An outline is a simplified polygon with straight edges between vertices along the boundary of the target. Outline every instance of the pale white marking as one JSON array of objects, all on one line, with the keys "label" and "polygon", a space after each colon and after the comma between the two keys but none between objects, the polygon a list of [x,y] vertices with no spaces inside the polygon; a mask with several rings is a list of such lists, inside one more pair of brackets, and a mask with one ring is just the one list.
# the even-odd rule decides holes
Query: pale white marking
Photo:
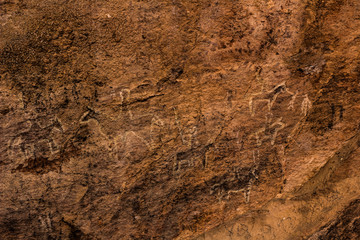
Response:
[{"label": "pale white marking", "polygon": [[309,111],[312,107],[312,104],[310,100],[309,99],[307,94],[305,94],[301,107],[302,114],[305,116],[307,115]]}]

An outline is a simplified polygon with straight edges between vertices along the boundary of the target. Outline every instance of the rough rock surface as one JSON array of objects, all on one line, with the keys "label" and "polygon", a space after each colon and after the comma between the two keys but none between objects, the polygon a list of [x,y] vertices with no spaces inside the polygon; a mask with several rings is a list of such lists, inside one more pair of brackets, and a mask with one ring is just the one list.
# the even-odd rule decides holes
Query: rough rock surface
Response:
[{"label": "rough rock surface", "polygon": [[356,0],[178,0],[128,0],[124,1],[108,0],[0,0],[0,239],[7,239],[266,239],[358,239],[360,235],[360,80],[360,2]]}]

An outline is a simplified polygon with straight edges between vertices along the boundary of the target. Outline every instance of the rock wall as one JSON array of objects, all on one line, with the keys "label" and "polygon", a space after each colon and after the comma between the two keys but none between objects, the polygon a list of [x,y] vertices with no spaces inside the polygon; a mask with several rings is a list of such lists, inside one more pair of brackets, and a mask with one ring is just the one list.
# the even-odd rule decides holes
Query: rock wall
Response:
[{"label": "rock wall", "polygon": [[49,0],[0,0],[0,172],[0,238],[5,239],[310,239],[359,239],[360,161],[359,157],[360,81],[360,3],[356,0],[211,0],[181,1]]}]

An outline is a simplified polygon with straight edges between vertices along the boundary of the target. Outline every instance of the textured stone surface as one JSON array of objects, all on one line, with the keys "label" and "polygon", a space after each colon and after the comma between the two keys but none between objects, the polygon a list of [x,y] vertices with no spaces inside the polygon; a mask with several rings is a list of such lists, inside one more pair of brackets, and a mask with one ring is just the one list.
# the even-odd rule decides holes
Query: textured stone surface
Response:
[{"label": "textured stone surface", "polygon": [[290,0],[158,1],[14,0],[0,0],[0,172],[0,238],[5,239],[283,239],[354,239],[359,238],[360,161],[359,157],[360,81],[360,3],[356,0]]}]

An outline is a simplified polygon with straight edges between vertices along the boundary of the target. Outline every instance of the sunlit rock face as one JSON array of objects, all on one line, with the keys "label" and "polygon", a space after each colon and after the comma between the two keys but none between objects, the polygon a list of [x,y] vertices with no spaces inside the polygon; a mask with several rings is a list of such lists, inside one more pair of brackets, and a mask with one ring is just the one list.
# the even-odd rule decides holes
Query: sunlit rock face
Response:
[{"label": "sunlit rock face", "polygon": [[0,0],[0,172],[0,239],[9,239],[251,239],[358,239],[360,235],[359,219],[360,183],[359,133],[360,113],[360,2],[356,0],[235,0],[157,1],[23,0]]}]

